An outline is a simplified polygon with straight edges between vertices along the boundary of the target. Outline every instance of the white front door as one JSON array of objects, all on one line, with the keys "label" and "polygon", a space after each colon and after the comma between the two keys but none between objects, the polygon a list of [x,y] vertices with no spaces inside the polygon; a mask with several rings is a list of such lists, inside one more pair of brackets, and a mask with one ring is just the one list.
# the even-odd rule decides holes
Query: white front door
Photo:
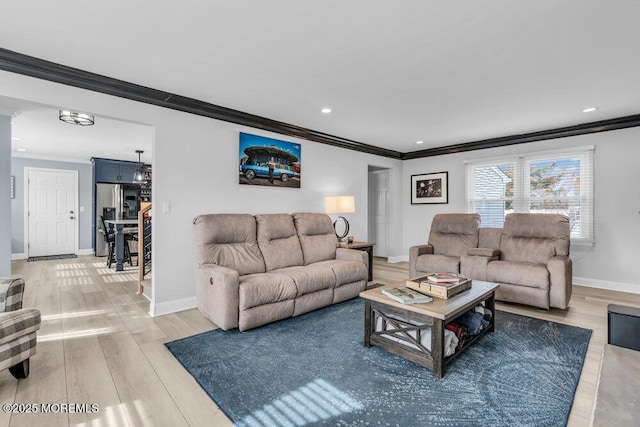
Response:
[{"label": "white front door", "polygon": [[27,169],[28,201],[27,211],[28,223],[28,242],[27,253],[29,257],[68,254],[76,253],[77,190],[77,171],[34,169]]}]

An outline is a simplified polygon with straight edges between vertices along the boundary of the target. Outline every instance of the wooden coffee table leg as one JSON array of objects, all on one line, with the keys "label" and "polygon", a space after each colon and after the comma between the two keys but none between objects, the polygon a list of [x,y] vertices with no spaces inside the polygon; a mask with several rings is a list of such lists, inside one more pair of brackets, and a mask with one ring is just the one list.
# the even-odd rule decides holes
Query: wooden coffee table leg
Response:
[{"label": "wooden coffee table leg", "polygon": [[370,301],[365,299],[365,304],[364,327],[364,345],[367,347],[371,347],[370,338],[374,328],[374,318],[372,310]]},{"label": "wooden coffee table leg", "polygon": [[433,373],[438,378],[442,378],[444,374],[444,321],[439,319],[434,319],[432,327],[432,349],[431,354],[433,361]]},{"label": "wooden coffee table leg", "polygon": [[490,320],[490,324],[487,330],[492,333],[495,329],[495,319],[496,315],[495,310],[495,293],[492,293],[490,297],[488,297],[485,301],[485,308],[491,311],[492,315]]}]

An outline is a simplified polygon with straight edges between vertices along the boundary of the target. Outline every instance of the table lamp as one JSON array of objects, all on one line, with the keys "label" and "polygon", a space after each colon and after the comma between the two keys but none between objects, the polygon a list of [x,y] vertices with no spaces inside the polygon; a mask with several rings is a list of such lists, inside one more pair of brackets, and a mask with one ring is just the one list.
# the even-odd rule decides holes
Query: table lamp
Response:
[{"label": "table lamp", "polygon": [[[349,224],[346,218],[345,218],[340,214],[355,213],[355,196],[327,196],[325,199],[325,212],[328,214],[339,214],[338,218],[333,223],[335,234],[341,242],[349,233]],[[338,233],[336,225],[341,218],[344,223],[344,233]]]}]

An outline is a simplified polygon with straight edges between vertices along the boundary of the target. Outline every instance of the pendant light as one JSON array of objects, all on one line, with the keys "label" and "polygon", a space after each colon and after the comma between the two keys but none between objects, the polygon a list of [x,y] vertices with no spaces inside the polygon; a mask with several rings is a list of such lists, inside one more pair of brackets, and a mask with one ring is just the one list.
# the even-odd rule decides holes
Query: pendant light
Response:
[{"label": "pendant light", "polygon": [[135,151],[138,155],[138,161],[139,165],[134,175],[133,182],[133,183],[140,184],[146,184],[147,182],[145,177],[146,173],[146,169],[143,163],[141,162],[140,157],[143,152],[145,151],[141,150],[137,150]]}]

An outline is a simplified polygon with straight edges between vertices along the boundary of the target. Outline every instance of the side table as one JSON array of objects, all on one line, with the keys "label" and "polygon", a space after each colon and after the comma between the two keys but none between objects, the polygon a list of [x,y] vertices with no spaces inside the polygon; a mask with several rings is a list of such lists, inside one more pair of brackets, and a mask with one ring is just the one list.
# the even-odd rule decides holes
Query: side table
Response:
[{"label": "side table", "polygon": [[368,253],[369,266],[368,267],[369,271],[368,272],[368,281],[373,281],[373,246],[376,244],[371,242],[365,242],[355,241],[351,243],[344,242],[340,242],[340,247],[345,247],[343,248],[365,251]]}]

